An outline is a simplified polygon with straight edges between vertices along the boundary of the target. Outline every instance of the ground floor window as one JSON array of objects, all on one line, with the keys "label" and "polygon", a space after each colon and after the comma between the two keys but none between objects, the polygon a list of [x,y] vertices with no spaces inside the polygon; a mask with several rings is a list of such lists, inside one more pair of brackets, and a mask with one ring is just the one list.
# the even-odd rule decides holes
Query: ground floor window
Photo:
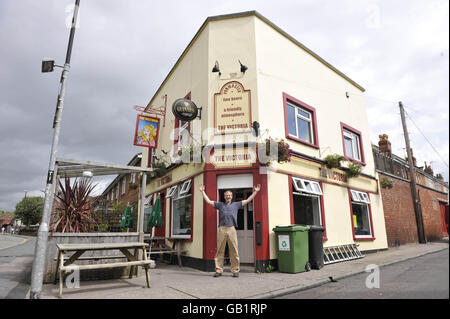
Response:
[{"label": "ground floor window", "polygon": [[310,225],[322,226],[322,222],[321,201],[322,191],[319,183],[303,179],[292,177],[293,189],[292,195],[293,197],[293,204],[294,222],[295,224]]},{"label": "ground floor window", "polygon": [[192,200],[191,187],[191,180],[186,181],[186,182],[176,185],[170,197],[172,198],[172,202],[171,231],[172,237],[179,238],[190,238],[192,233],[191,225],[192,209],[192,205],[191,198]]},{"label": "ground floor window", "polygon": [[350,193],[351,195],[352,221],[354,232],[356,238],[369,238],[373,237],[371,224],[370,211],[370,201],[369,197],[367,193],[351,190]]}]

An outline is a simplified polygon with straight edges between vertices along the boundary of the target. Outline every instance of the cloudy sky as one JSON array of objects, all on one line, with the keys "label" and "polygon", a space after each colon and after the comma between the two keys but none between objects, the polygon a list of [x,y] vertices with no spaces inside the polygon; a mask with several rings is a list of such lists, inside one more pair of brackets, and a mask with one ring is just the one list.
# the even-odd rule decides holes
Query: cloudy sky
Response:
[{"label": "cloudy sky", "polygon": [[[389,134],[394,153],[403,157],[405,153],[398,102],[402,101],[411,119],[407,120],[412,146],[419,165],[426,161],[448,181],[449,143],[449,0],[398,0],[394,1],[356,0],[248,0],[155,1],[141,0],[81,0],[79,22],[75,37],[57,155],[61,157],[125,164],[141,149],[132,145],[136,115],[133,105],[146,105],[206,18],[210,16],[253,10],[257,11],[366,89],[368,115],[373,143],[377,143],[379,133]],[[0,209],[12,211],[27,189],[29,196],[39,196],[45,185],[53,133],[52,124],[59,84],[60,70],[44,74],[40,72],[42,58],[53,57],[60,66],[64,63],[69,33],[68,25],[71,20],[74,0],[0,0]]]}]

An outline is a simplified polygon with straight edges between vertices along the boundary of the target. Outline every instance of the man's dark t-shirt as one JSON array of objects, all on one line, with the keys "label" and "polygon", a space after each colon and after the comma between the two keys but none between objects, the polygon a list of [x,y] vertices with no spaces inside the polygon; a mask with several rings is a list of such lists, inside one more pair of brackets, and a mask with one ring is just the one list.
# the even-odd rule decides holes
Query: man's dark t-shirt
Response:
[{"label": "man's dark t-shirt", "polygon": [[242,207],[242,203],[243,202],[240,201],[236,202],[232,202],[231,204],[227,205],[226,203],[220,202],[214,202],[214,207],[219,210],[219,215],[220,219],[219,226],[233,226],[237,228],[237,216],[238,210]]}]

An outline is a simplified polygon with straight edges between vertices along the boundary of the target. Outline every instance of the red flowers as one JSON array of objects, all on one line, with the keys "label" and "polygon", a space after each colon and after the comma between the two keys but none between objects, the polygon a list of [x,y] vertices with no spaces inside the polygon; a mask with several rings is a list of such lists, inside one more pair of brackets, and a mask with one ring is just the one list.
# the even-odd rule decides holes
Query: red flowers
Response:
[{"label": "red flowers", "polygon": [[278,163],[284,163],[289,162],[291,161],[291,157],[292,151],[289,147],[289,144],[287,143],[282,139],[278,141],[269,137],[269,138],[266,139],[265,144],[260,145],[260,147],[265,147],[266,153],[265,153],[269,160],[268,164],[273,160],[277,160]]}]

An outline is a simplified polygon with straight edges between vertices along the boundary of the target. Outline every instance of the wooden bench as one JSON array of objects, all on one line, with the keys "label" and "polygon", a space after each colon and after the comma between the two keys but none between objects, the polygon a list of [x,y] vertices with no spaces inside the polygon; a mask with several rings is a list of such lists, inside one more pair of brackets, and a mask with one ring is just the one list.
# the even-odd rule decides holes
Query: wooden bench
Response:
[{"label": "wooden bench", "polygon": [[[58,253],[57,266],[55,274],[54,284],[56,284],[57,278],[59,273],[60,288],[59,286],[59,296],[62,297],[63,274],[74,271],[93,269],[101,269],[131,266],[129,278],[132,278],[133,270],[134,267],[141,266],[145,269],[146,275],[147,287],[150,288],[150,279],[149,270],[151,261],[147,257],[146,249],[148,244],[140,242],[130,242],[126,243],[107,243],[85,244],[57,244]],[[81,257],[81,255],[87,251],[99,251],[102,250],[118,250],[123,253],[124,256],[103,256]],[[120,262],[80,265],[74,265],[73,263],[78,260],[92,260],[117,259],[120,258],[126,258],[127,262]],[[143,260],[138,260],[138,251],[142,251]],[[134,255],[130,253],[129,249],[134,249]],[[70,252],[74,253],[70,256],[65,256]]]}]

